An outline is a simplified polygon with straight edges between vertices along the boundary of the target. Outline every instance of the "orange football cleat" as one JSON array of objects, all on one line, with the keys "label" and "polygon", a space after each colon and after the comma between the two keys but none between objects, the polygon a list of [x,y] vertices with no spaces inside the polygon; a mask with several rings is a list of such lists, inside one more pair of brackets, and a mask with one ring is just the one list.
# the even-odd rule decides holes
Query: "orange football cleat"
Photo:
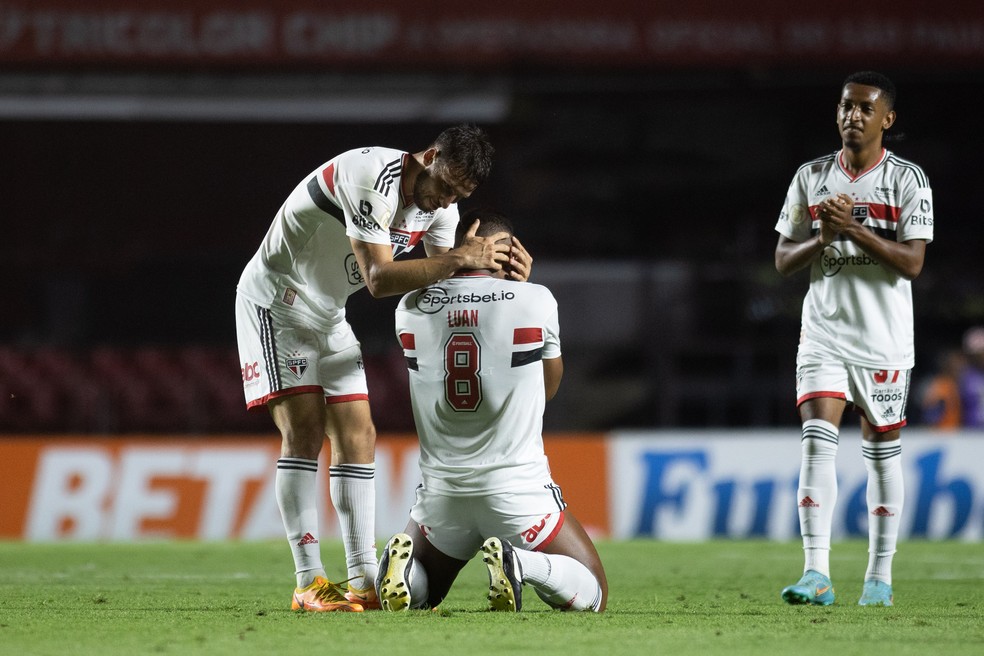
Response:
[{"label": "orange football cleat", "polygon": [[322,577],[316,577],[311,584],[303,588],[296,588],[293,594],[291,606],[292,610],[301,610],[313,612],[363,612],[363,606],[359,603],[345,599],[345,589],[334,583]]},{"label": "orange football cleat", "polygon": [[372,585],[364,589],[358,589],[349,585],[348,589],[344,596],[349,601],[361,605],[364,610],[381,610],[381,605],[374,586]]}]

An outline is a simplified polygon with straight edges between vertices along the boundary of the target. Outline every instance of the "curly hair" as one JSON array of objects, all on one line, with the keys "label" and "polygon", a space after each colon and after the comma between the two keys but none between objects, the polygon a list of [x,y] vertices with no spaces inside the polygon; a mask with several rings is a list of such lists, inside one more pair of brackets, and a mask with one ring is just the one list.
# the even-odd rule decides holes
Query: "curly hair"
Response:
[{"label": "curly hair", "polygon": [[856,84],[874,87],[881,90],[889,110],[893,110],[896,101],[897,93],[895,84],[885,75],[874,71],[861,71],[850,74],[844,81],[842,88],[848,84]]},{"label": "curly hair", "polygon": [[475,236],[489,236],[501,232],[507,232],[511,237],[515,232],[513,223],[505,216],[493,210],[480,208],[476,208],[465,212],[460,218],[455,237],[455,247],[460,246],[465,234],[477,220],[481,222]]}]

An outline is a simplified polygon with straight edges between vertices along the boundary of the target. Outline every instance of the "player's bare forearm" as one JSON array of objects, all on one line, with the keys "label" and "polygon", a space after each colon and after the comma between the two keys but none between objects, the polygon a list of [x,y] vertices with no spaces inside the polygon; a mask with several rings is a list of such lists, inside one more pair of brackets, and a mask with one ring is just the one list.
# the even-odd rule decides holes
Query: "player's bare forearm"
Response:
[{"label": "player's bare forearm", "polygon": [[926,243],[924,240],[912,240],[904,242],[899,242],[883,238],[860,224],[856,225],[842,232],[866,253],[880,264],[893,270],[907,280],[913,280],[920,274],[924,263]]},{"label": "player's bare forearm", "polygon": [[821,234],[802,242],[798,242],[781,235],[778,241],[775,253],[775,265],[778,272],[784,276],[789,276],[809,266],[829,242],[824,242]]},{"label": "player's bare forearm", "polygon": [[510,245],[496,243],[505,236],[502,232],[489,237],[476,237],[470,234],[458,248],[442,251],[436,248],[427,249],[433,254],[425,258],[402,261],[393,261],[391,246],[381,244],[373,244],[352,239],[353,250],[370,294],[376,298],[402,294],[415,290],[449,277],[461,269],[500,271],[509,257]]},{"label": "player's bare forearm", "polygon": [[393,261],[391,247],[387,245],[372,244],[352,239],[353,249],[368,290],[373,297],[378,298],[406,293],[421,288],[450,276],[461,266],[461,258],[448,250],[425,258],[402,261]]},{"label": "player's bare forearm", "polygon": [[426,286],[451,276],[459,267],[457,258],[449,253],[439,256],[403,261],[391,261],[385,264],[372,267],[366,274],[367,287],[374,298],[403,294]]}]

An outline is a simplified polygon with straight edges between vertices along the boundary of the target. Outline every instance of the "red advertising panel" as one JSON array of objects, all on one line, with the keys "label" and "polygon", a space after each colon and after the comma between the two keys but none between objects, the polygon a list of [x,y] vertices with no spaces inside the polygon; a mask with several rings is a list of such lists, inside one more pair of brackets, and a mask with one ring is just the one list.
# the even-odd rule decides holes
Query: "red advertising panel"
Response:
[{"label": "red advertising panel", "polygon": [[889,6],[833,0],[810,4],[775,0],[741,3],[707,0],[682,3],[659,0],[611,0],[603,3],[550,0],[502,0],[492,3],[380,0],[358,2],[291,0],[275,3],[253,0],[86,0],[6,0],[0,4],[0,62],[63,66],[83,64],[252,67],[259,66],[316,67],[333,71],[386,67],[402,69],[547,65],[654,66],[851,63],[878,61],[896,65],[976,64],[984,60],[984,15],[973,0],[931,4],[909,0],[897,0]]},{"label": "red advertising panel", "polygon": [[[273,539],[282,537],[283,531],[274,493],[275,464],[279,454],[279,437],[236,436],[206,437],[171,436],[99,438],[81,436],[0,437],[0,539],[24,539],[32,541],[127,541],[153,539]],[[608,533],[605,443],[600,435],[557,435],[546,439],[554,476],[579,519],[595,535]],[[416,438],[409,435],[380,436],[377,446],[377,531],[383,538],[405,527],[418,481]],[[325,537],[337,537],[337,523],[328,502],[327,466],[322,453],[322,529]]]}]

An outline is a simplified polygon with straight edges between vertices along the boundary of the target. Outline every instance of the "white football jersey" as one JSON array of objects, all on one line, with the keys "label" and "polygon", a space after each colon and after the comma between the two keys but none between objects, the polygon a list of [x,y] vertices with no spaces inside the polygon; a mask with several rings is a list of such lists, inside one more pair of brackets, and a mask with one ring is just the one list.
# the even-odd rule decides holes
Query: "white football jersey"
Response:
[{"label": "white football jersey", "polygon": [[472,495],[535,487],[551,482],[542,439],[542,415],[546,404],[542,360],[560,357],[558,306],[549,289],[536,284],[497,279],[487,275],[455,276],[403,297],[396,311],[396,332],[407,360],[413,409],[420,445],[420,465],[426,489],[439,492]]},{"label": "white football jersey", "polygon": [[[913,307],[910,281],[880,264],[848,238],[838,236],[810,266],[810,286],[802,308],[802,328],[798,362],[815,362],[833,358],[864,367],[906,369],[914,365],[913,326]],[[818,208],[822,200],[843,192],[853,198],[855,219],[883,238],[902,242],[917,239],[932,241],[934,219],[931,189],[927,177],[920,167],[884,149],[881,158],[875,165],[853,177],[843,165],[841,151],[817,159],[800,166],[790,186],[776,228],[779,233],[794,241],[803,242],[819,233]]]},{"label": "white football jersey", "polygon": [[458,219],[457,205],[427,213],[417,208],[412,199],[401,197],[402,173],[409,153],[379,146],[346,151],[324,164],[310,174],[294,189],[278,212],[263,241],[241,276],[237,290],[258,305],[297,319],[318,329],[328,329],[344,319],[344,306],[349,295],[366,286],[351,246],[350,238],[376,244],[391,244],[395,257],[412,249],[422,239],[430,246],[452,248]]}]

